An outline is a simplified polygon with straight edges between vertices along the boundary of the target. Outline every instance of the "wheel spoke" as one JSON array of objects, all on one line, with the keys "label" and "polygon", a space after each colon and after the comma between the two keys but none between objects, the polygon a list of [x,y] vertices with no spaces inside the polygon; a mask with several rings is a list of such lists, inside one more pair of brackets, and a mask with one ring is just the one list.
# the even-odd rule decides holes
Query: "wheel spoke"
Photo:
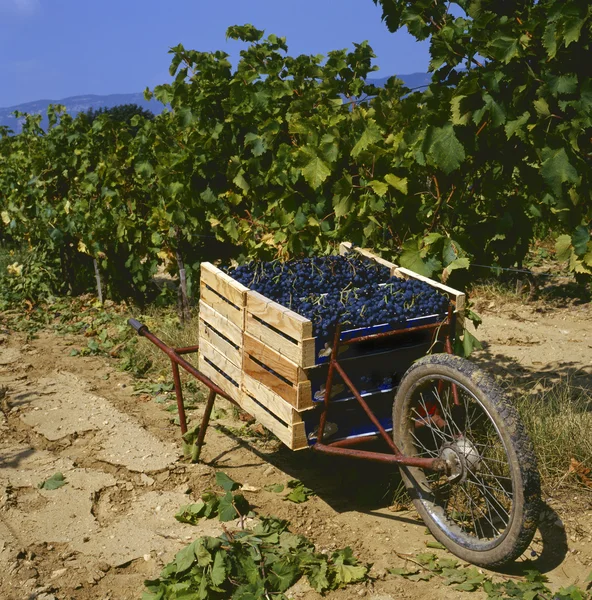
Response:
[{"label": "wheel spoke", "polygon": [[[409,432],[415,448],[415,456],[439,457],[444,444],[460,454],[466,473],[467,480],[454,484],[447,480],[442,484],[442,475],[426,475],[425,479],[446,517],[469,536],[482,540],[497,538],[508,525],[514,495],[507,489],[514,485],[510,476],[508,460],[501,460],[507,453],[492,421],[476,398],[463,387],[457,386],[460,410],[454,403],[451,391],[452,381],[447,381],[443,389],[435,378],[430,383],[430,387],[425,386],[416,392],[415,402],[410,406],[410,419]],[[436,411],[441,417],[441,421],[435,422],[433,411],[428,409],[436,403]],[[475,454],[479,455],[476,462],[471,463]]]}]

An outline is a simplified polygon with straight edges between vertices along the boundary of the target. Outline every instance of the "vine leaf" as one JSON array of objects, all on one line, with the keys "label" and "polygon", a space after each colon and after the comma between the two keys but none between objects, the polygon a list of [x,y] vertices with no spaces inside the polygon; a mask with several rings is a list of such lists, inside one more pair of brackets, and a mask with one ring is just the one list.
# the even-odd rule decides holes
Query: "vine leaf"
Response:
[{"label": "vine leaf", "polygon": [[547,183],[557,195],[561,195],[562,184],[566,182],[573,183],[578,183],[579,179],[576,168],[570,162],[566,152],[564,148],[552,149],[547,147],[543,149],[542,154],[543,161],[541,165],[541,174]]},{"label": "vine leaf", "polygon": [[305,179],[311,187],[315,190],[322,185],[327,178],[331,174],[331,170],[323,160],[316,155],[302,170],[302,173]]},{"label": "vine leaf", "polygon": [[382,134],[377,124],[372,120],[370,120],[358,141],[354,146],[351,152],[352,157],[356,158],[372,144],[382,139]]},{"label": "vine leaf", "polygon": [[384,178],[386,182],[397,190],[406,195],[408,192],[408,179],[399,177],[393,174],[387,174]]},{"label": "vine leaf", "polygon": [[230,492],[236,490],[241,486],[237,482],[233,480],[227,475],[223,472],[216,472],[215,478],[218,485],[223,488],[226,492]]},{"label": "vine leaf", "polygon": [[465,154],[464,147],[457,138],[452,124],[448,124],[443,127],[435,128],[431,128],[426,136],[424,150],[432,163],[443,171],[448,174],[458,168],[465,159]]}]

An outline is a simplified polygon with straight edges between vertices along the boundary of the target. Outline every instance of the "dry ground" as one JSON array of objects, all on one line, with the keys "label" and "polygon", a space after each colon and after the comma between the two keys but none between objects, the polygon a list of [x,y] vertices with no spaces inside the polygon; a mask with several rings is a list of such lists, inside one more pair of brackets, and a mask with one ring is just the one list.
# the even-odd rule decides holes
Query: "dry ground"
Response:
[{"label": "dry ground", "polygon": [[[70,357],[72,338],[43,333],[27,344],[22,334],[0,331],[0,386],[7,389],[0,414],[0,594],[1,600],[46,599],[139,599],[144,579],[154,577],[182,546],[199,535],[219,535],[219,523],[207,520],[197,527],[179,523],[172,517],[180,505],[198,498],[203,491],[214,486],[214,473],[221,469],[236,480],[257,490],[246,494],[259,513],[290,519],[294,530],[311,538],[321,550],[350,545],[361,560],[372,564],[373,581],[328,594],[328,599],[372,598],[376,600],[407,598],[438,599],[455,598],[460,595],[436,581],[411,583],[386,574],[386,568],[404,565],[398,554],[422,552],[429,537],[414,511],[393,512],[389,509],[397,479],[389,468],[290,452],[273,441],[241,440],[229,434],[228,427],[241,425],[219,411],[216,429],[209,430],[202,464],[192,465],[181,460],[178,429],[170,420],[170,414],[150,400],[133,394],[132,378],[117,371],[115,361],[97,357]],[[476,359],[505,379],[570,376],[592,388],[592,311],[589,305],[568,304],[562,307],[485,299],[481,309],[485,322],[478,335],[487,343]],[[592,495],[571,491],[558,497],[548,497],[541,531],[530,550],[538,554],[531,566],[547,573],[553,586],[583,582],[592,565]],[[264,491],[263,485],[286,482],[297,477],[318,494],[300,506],[284,501],[281,494]],[[36,485],[58,471],[64,473],[68,484],[54,491],[41,490]],[[319,595],[302,583],[291,590],[292,597],[307,600],[319,599]]]}]

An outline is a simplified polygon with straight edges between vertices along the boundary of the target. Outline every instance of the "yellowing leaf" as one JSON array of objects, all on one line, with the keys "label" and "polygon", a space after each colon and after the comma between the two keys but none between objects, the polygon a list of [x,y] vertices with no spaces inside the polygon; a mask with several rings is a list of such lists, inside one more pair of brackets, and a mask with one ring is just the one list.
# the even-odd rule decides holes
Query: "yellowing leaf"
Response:
[{"label": "yellowing leaf", "polygon": [[85,254],[89,254],[88,249],[84,242],[81,240],[79,240],[77,248],[78,251]]},{"label": "yellowing leaf", "polygon": [[0,214],[1,218],[5,225],[7,225],[9,224],[11,220],[9,215],[7,211],[2,211]]}]

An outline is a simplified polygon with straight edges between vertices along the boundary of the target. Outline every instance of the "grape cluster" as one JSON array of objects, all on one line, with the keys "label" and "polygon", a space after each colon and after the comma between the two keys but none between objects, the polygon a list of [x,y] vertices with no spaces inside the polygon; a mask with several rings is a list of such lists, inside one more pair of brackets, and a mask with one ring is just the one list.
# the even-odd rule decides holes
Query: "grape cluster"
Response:
[{"label": "grape cluster", "polygon": [[344,256],[329,256],[309,258],[284,262],[279,261],[265,262],[251,262],[226,271],[237,281],[271,299],[280,303],[287,298],[326,294],[338,290],[343,290],[370,284],[376,285],[388,281],[390,271],[384,266],[351,253]]},{"label": "grape cluster", "polygon": [[350,254],[343,256],[334,256],[311,258],[286,262],[250,263],[227,271],[232,277],[246,286],[311,320],[314,335],[329,338],[338,322],[346,329],[350,329],[385,324],[395,327],[404,325],[406,320],[422,316],[445,313],[448,307],[448,299],[427,283],[412,279],[406,280],[390,276],[389,269],[372,261]]}]

